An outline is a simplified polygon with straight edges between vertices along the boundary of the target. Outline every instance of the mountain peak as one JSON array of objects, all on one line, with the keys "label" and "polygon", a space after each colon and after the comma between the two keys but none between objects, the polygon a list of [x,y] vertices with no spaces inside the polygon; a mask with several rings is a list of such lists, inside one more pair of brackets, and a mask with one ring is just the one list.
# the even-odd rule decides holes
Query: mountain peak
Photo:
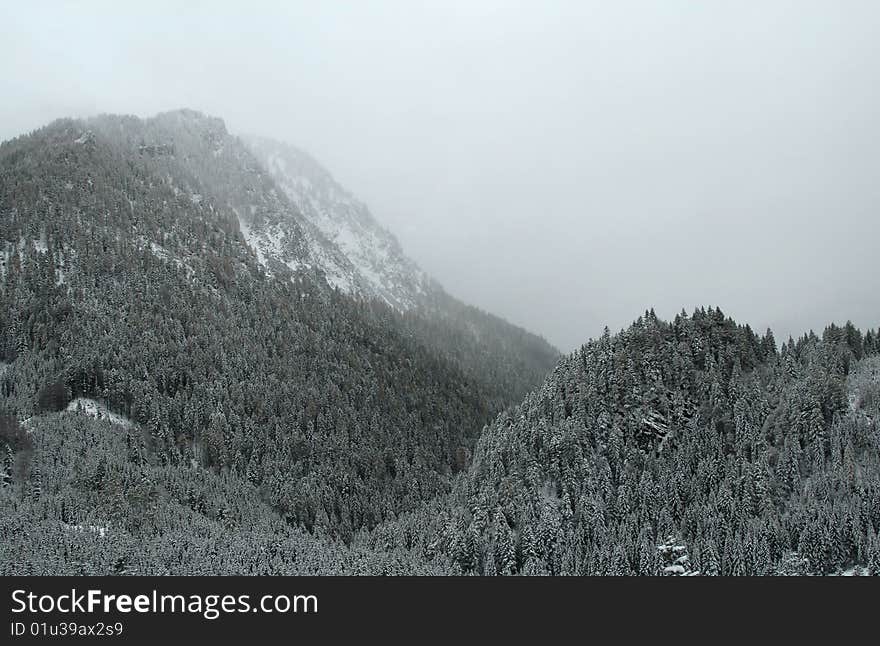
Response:
[{"label": "mountain peak", "polygon": [[188,108],[180,108],[174,110],[163,112],[156,115],[153,119],[159,123],[166,122],[172,122],[180,126],[186,127],[191,129],[195,128],[214,133],[217,135],[225,136],[229,134],[224,121],[222,118],[208,115],[200,111]]}]

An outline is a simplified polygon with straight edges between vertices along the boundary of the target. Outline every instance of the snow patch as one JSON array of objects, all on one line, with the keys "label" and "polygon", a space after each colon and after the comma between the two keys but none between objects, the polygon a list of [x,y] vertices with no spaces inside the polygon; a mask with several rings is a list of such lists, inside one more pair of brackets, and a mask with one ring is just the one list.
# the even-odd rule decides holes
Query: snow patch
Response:
[{"label": "snow patch", "polygon": [[255,253],[259,264],[268,270],[268,263],[261,246],[258,238],[249,224],[246,222],[239,216],[239,226],[246,243]]},{"label": "snow patch", "polygon": [[873,356],[863,359],[857,362],[847,377],[847,397],[850,414],[858,416],[870,422],[880,413],[880,357]]},{"label": "snow patch", "polygon": [[127,428],[132,427],[132,422],[126,418],[110,411],[104,404],[92,399],[80,397],[72,401],[66,408],[66,412],[77,412],[82,413],[97,419],[107,420],[114,424]]},{"label": "snow patch", "polygon": [[97,535],[101,538],[105,537],[110,530],[104,526],[88,525],[84,526],[80,524],[74,524],[62,523],[62,525],[67,531],[84,532],[89,532]]},{"label": "snow patch", "polygon": [[180,269],[184,270],[188,278],[192,278],[195,274],[195,270],[190,265],[176,257],[163,247],[155,242],[150,241],[149,245],[151,253],[161,260],[175,264]]},{"label": "snow patch", "polygon": [[295,259],[288,250],[289,244],[288,240],[289,234],[281,224],[267,224],[257,228],[239,216],[239,226],[246,243],[256,254],[258,262],[266,271],[270,277],[272,274],[270,264],[274,261],[280,262],[295,272],[303,268],[302,263]]}]

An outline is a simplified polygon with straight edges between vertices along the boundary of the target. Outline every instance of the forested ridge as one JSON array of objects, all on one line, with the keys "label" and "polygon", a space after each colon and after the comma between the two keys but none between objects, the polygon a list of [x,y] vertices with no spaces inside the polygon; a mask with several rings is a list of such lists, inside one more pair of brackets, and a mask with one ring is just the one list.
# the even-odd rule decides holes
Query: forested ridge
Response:
[{"label": "forested ridge", "polygon": [[880,351],[877,331],[862,333],[850,324],[826,327],[821,337],[811,333],[777,347],[771,331],[762,336],[726,317],[719,308],[700,309],[667,323],[648,312],[618,335],[606,334],[563,359],[541,387],[499,417],[482,433],[470,470],[447,500],[406,516],[374,532],[368,543],[374,547],[408,547],[429,556],[442,554],[466,572],[496,574],[654,575],[659,574],[741,575],[859,573],[880,574]]},{"label": "forested ridge", "polygon": [[[605,334],[562,359],[546,341],[434,289],[410,310],[341,292],[327,283],[312,248],[299,242],[300,214],[260,164],[220,121],[188,110],[149,118],[103,116],[85,121],[61,120],[0,147],[0,573],[150,573],[703,574],[880,573],[880,340],[877,332],[835,325],[778,346],[770,330],[761,336],[712,307],[663,322],[649,310],[625,331]],[[288,237],[277,259],[257,258],[241,227],[284,220]]]}]

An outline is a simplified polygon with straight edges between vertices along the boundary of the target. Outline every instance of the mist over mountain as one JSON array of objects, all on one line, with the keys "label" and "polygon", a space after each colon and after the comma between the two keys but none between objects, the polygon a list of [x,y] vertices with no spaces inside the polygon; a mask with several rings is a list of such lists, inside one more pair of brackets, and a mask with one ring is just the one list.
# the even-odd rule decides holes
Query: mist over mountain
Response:
[{"label": "mist over mountain", "polygon": [[232,135],[221,119],[183,108],[146,119],[117,115],[60,120],[0,145],[0,571],[6,574],[643,574],[728,575],[880,573],[880,332],[843,322],[779,345],[770,329],[761,335],[712,306],[664,321],[650,309],[618,334],[606,333],[564,356],[541,337],[451,296],[411,260],[393,234],[311,156],[284,142]]},{"label": "mist over mountain", "polygon": [[[425,299],[427,291],[439,289],[403,252],[397,239],[377,223],[368,209],[335,181],[331,175],[306,153],[288,145],[262,137],[250,137],[246,141],[273,178],[311,226],[316,229],[315,239],[328,240],[340,250],[347,261],[346,266],[334,266],[329,278],[343,289],[382,300],[400,309],[409,309]],[[259,239],[259,233],[249,231],[248,236],[254,239],[255,246],[262,249],[267,243]]]},{"label": "mist over mountain", "polygon": [[106,111],[145,117],[185,106],[223,117],[231,132],[265,135],[308,151],[392,233],[410,258],[454,296],[543,336],[564,353],[576,349],[586,338],[626,328],[638,312],[651,307],[665,320],[700,306],[720,305],[760,330],[771,327],[781,341],[822,330],[829,320],[848,321],[865,330],[880,321],[880,274],[875,243],[880,234],[878,212],[880,77],[880,4],[861,1],[723,3],[563,0],[538,5],[518,0],[323,2],[264,2],[259,11],[241,2],[186,3],[158,0],[141,4],[93,0],[89,3],[6,2],[0,52],[0,141],[40,127],[58,116],[89,117]]}]

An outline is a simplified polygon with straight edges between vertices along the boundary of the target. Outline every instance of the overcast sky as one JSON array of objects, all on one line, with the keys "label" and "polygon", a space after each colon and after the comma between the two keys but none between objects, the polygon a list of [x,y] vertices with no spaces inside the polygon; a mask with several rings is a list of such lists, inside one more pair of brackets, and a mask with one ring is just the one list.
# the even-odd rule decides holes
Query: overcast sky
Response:
[{"label": "overcast sky", "polygon": [[880,326],[880,3],[868,0],[718,2],[681,0],[578,2],[287,2],[3,2],[0,23],[0,140],[63,117],[118,111],[145,115],[185,106],[223,117],[231,131],[275,136],[309,150],[399,238],[408,254],[460,298],[537,331],[566,351],[609,327],[616,331],[652,305],[662,317],[709,303],[762,331],[770,324],[780,337],[850,318],[861,327]]}]

